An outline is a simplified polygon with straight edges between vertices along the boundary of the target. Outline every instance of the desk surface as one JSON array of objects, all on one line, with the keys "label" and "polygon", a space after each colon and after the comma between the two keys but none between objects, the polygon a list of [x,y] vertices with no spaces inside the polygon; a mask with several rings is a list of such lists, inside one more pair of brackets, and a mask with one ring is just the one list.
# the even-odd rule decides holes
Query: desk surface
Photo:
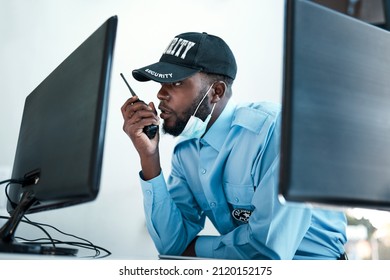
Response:
[{"label": "desk surface", "polygon": [[69,256],[65,256],[45,255],[25,254],[13,253],[0,253],[0,263],[2,259],[3,260],[55,260],[61,260],[61,259],[65,260],[80,259],[78,258],[73,256],[73,257]]}]

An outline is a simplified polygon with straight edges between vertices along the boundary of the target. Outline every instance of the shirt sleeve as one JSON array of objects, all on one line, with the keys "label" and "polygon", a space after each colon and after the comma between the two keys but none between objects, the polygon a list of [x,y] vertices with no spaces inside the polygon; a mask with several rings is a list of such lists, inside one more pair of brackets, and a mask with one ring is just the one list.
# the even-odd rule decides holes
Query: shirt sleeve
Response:
[{"label": "shirt sleeve", "polygon": [[[144,209],[147,227],[150,235],[154,242],[157,249],[160,254],[181,255],[190,243],[204,226],[205,220],[205,216],[200,209],[196,202],[185,181],[179,176],[170,176],[170,185],[176,186],[174,195],[181,198],[181,204],[175,203],[172,198],[172,194],[169,193],[163,173],[153,179],[148,181],[143,181],[141,173],[141,185],[144,198]],[[178,173],[173,170],[173,174]]]}]

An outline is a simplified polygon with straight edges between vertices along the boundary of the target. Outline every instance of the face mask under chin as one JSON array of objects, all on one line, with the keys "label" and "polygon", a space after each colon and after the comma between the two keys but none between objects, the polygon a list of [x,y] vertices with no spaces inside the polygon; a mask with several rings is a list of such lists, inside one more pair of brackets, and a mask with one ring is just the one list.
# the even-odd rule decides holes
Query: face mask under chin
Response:
[{"label": "face mask under chin", "polygon": [[197,139],[201,138],[204,134],[206,130],[212,114],[216,104],[214,104],[211,111],[208,115],[204,121],[198,117],[196,115],[200,106],[207,96],[211,89],[214,84],[214,82],[208,89],[199,103],[195,111],[191,116],[188,121],[183,130],[180,134],[180,137],[186,139]]}]

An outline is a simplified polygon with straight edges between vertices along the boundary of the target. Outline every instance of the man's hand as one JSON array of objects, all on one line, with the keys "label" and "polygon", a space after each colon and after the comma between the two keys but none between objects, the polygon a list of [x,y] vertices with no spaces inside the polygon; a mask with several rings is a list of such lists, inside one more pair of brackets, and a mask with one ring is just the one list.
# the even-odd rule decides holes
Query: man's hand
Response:
[{"label": "man's hand", "polygon": [[152,124],[159,125],[159,119],[153,102],[148,105],[143,102],[136,102],[140,100],[136,96],[128,99],[121,108],[122,115],[124,120],[123,129],[125,133],[129,136],[140,156],[144,179],[147,180],[155,177],[159,174],[161,170],[159,158],[158,144],[159,140],[159,131],[154,138],[150,139],[147,136],[143,131],[144,127]]}]

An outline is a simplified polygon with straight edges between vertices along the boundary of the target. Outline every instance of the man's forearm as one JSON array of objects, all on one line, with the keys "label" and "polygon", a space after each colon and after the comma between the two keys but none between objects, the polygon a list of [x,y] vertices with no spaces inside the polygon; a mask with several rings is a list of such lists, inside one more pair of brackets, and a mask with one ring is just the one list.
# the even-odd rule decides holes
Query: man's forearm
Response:
[{"label": "man's forearm", "polygon": [[143,179],[147,181],[156,177],[161,173],[161,167],[160,162],[159,153],[154,154],[156,155],[151,156],[147,156],[141,157],[141,164]]}]

